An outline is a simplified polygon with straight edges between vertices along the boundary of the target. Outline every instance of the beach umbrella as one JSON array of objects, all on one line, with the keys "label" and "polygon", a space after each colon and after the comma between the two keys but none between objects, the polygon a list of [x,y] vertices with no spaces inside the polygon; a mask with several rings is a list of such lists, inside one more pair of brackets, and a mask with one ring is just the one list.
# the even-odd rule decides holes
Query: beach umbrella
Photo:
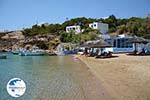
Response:
[{"label": "beach umbrella", "polygon": [[142,37],[132,36],[134,37],[130,38],[128,42],[131,43],[140,43],[138,44],[143,43],[145,44],[149,42],[148,41]]},{"label": "beach umbrella", "polygon": [[92,46],[91,44],[91,48],[101,48],[101,54],[103,50],[103,48],[112,47],[112,45],[108,44],[106,41],[102,40],[97,40],[99,41],[95,41],[93,44]]},{"label": "beach umbrella", "polygon": [[[84,47],[85,49],[85,53],[88,53],[88,50],[90,50],[92,45],[93,45],[94,41],[88,41],[80,45],[80,47]],[[92,51],[91,54],[93,52],[93,48],[92,47]]]},{"label": "beach umbrella", "polygon": [[92,46],[94,42],[92,41],[88,41],[80,45],[80,47],[91,48],[91,46]]},{"label": "beach umbrella", "polygon": [[109,44],[105,41],[103,40],[99,40],[97,41],[91,45],[91,48],[102,48],[111,47],[113,46]]},{"label": "beach umbrella", "polygon": [[133,37],[128,40],[128,43],[134,43],[135,48],[134,51],[136,54],[137,50],[136,45],[139,44],[144,43],[142,44],[147,44],[149,42],[147,40],[142,37],[133,36]]}]

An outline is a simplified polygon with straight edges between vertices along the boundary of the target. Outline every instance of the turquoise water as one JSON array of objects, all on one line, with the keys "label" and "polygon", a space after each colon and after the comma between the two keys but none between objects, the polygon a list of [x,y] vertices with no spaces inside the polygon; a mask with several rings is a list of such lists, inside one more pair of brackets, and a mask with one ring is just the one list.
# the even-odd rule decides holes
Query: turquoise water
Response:
[{"label": "turquoise water", "polygon": [[[81,62],[74,58],[70,56],[64,56],[66,57],[60,56],[61,57],[53,56],[54,57],[48,56],[38,56],[34,57],[34,56],[23,57],[15,55],[11,55],[9,54],[7,59],[0,59],[0,100],[86,100],[85,93],[81,85],[82,80],[83,81],[87,79],[79,78],[80,76],[77,71],[76,68],[82,66]],[[7,82],[12,78],[20,78],[24,80],[27,88],[25,93],[22,97],[16,98],[11,97],[7,92],[6,88]]]}]

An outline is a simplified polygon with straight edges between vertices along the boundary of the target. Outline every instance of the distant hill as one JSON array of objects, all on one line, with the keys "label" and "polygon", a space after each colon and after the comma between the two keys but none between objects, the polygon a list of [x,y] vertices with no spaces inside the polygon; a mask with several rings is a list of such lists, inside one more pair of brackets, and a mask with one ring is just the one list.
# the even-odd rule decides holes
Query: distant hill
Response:
[{"label": "distant hill", "polygon": [[[135,35],[150,39],[150,19],[149,17],[143,18],[134,17],[121,19],[122,18],[118,18],[113,15],[112,15],[107,18],[103,19],[104,18],[96,18],[98,19],[92,18],[81,17],[79,18],[75,18],[68,20],[61,24],[51,24],[45,23],[47,24],[34,25],[30,28],[23,29],[22,31],[18,32],[6,32],[0,33],[0,44],[1,48],[8,48],[13,46],[14,45],[22,45],[22,46],[29,43],[30,44],[37,45],[41,48],[46,49],[56,49],[56,46],[60,43],[62,42],[67,43],[73,43],[80,44],[86,41],[93,40],[95,40],[99,38],[98,35],[101,33],[97,30],[90,29],[88,25],[93,22],[98,22],[107,23],[109,26],[109,30],[108,34],[112,35],[125,34]],[[83,30],[84,28],[84,31],[78,34],[73,33],[75,32],[70,32],[70,34],[66,33],[65,30],[66,26],[70,26],[71,25],[80,25]]]},{"label": "distant hill", "polygon": [[150,19],[149,17],[145,18],[140,18],[136,17],[126,18],[120,19],[122,18],[117,18],[113,15],[108,16],[110,17],[104,19],[102,18],[96,18],[98,19],[92,18],[81,17],[79,18],[74,18],[64,22],[65,23],[59,24],[49,24],[45,25],[43,24],[39,26],[40,25],[33,25],[32,28],[28,28],[23,30],[23,33],[28,36],[33,36],[39,34],[47,34],[52,33],[50,34],[59,36],[61,34],[59,33],[65,32],[65,28],[66,26],[75,25],[80,25],[82,29],[84,29],[88,28],[89,23],[96,22],[100,22],[109,24],[109,34],[114,33],[114,32],[118,34],[128,33],[128,34],[140,36],[147,38],[150,38]]}]

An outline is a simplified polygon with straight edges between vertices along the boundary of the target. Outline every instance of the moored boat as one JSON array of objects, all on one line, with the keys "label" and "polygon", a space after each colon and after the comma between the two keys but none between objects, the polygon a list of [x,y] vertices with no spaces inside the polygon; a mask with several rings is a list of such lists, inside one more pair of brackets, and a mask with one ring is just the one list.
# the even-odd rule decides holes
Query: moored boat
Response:
[{"label": "moored boat", "polygon": [[19,55],[22,56],[42,56],[46,54],[47,53],[41,52],[36,52],[30,51],[26,51],[24,52],[20,52]]},{"label": "moored boat", "polygon": [[19,53],[20,56],[42,56],[46,54],[46,52],[45,51],[40,49],[37,47],[33,47],[32,49],[28,50],[24,50]]},{"label": "moored boat", "polygon": [[7,55],[0,55],[0,59],[7,59]]},{"label": "moored boat", "polygon": [[11,53],[15,55],[19,55],[20,52],[23,51],[23,48],[18,48],[11,51]]},{"label": "moored boat", "polygon": [[19,54],[19,51],[12,51],[12,54],[17,55]]}]

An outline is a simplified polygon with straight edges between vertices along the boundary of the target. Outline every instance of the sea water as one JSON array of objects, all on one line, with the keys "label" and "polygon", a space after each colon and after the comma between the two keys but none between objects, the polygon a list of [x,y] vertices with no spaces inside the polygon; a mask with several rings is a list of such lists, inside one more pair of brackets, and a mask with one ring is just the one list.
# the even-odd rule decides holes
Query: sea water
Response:
[{"label": "sea water", "polygon": [[[77,79],[80,78],[76,75],[76,71],[74,69],[75,67],[79,67],[81,66],[79,62],[71,56],[23,56],[8,54],[6,59],[0,59],[0,100],[85,100],[85,97],[84,92],[81,86],[80,85],[80,80]],[[25,82],[26,86],[26,91],[23,96],[22,96],[18,98],[11,97],[7,92],[6,86],[8,81],[13,78],[18,78],[22,79]]]}]

